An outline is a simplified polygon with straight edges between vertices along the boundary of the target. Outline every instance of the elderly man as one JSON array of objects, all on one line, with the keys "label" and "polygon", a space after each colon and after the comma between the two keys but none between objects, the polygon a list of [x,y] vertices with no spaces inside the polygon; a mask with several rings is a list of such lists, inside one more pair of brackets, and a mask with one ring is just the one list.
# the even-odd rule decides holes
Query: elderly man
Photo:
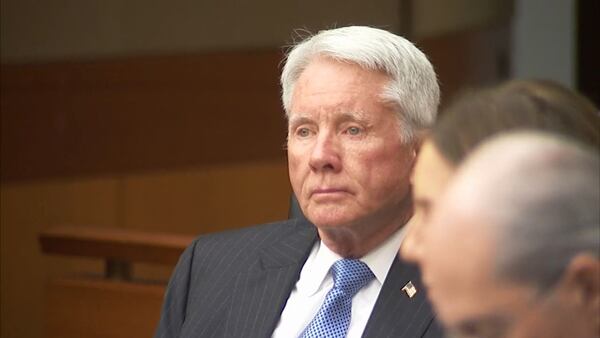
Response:
[{"label": "elderly man", "polygon": [[439,90],[434,71],[426,56],[405,39],[385,31],[367,27],[347,27],[324,31],[301,42],[289,52],[281,77],[283,103],[288,120],[288,154],[290,182],[306,219],[302,218],[201,237],[190,246],[182,256],[168,287],[157,337],[437,337],[442,335],[435,323],[415,266],[398,261],[396,254],[401,243],[404,227],[412,215],[409,176],[415,157],[419,131],[431,124],[435,118],[439,97]]},{"label": "elderly man", "polygon": [[424,249],[418,259],[430,297],[439,316],[449,331],[460,337],[597,337],[600,333],[600,211],[600,160],[597,152],[554,136],[531,132],[504,135],[485,144],[467,159],[440,200],[424,233]]}]

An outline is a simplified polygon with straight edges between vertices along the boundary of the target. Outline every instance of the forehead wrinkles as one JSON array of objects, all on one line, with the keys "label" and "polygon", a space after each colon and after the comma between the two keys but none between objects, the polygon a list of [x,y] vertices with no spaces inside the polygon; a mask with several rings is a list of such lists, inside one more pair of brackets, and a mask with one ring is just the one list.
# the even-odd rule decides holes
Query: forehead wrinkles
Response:
[{"label": "forehead wrinkles", "polygon": [[356,93],[353,101],[361,101],[365,98],[370,98],[374,100],[384,101],[385,96],[384,91],[391,79],[387,74],[377,71],[365,69],[356,64],[336,61],[328,58],[315,58],[300,75],[293,87],[290,108],[292,108],[298,99],[303,99],[312,96],[324,95],[326,99],[341,93]]},{"label": "forehead wrinkles", "polygon": [[342,113],[362,114],[366,110],[371,110],[377,106],[388,106],[388,102],[382,98],[378,90],[365,86],[361,88],[337,88],[318,90],[311,88],[304,90],[301,89],[295,92],[291,104],[290,115],[301,113],[311,113],[327,111]]},{"label": "forehead wrinkles", "polygon": [[[303,71],[299,75],[295,84],[297,86],[303,85],[308,83],[315,86],[316,89],[319,85],[323,85],[327,86],[333,82],[340,81],[349,86],[355,86],[360,88],[364,87],[365,83],[386,83],[392,79],[390,75],[383,71],[366,68],[356,63],[337,60],[327,57],[318,57],[313,59]],[[318,81],[314,82],[315,79],[325,79],[325,81]],[[331,81],[326,80],[331,79]]]}]

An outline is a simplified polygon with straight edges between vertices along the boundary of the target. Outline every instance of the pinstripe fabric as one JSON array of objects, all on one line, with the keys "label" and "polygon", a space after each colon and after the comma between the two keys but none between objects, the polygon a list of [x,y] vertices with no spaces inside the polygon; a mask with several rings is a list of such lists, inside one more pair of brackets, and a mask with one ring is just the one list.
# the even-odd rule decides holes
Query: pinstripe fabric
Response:
[{"label": "pinstripe fabric", "polygon": [[[270,337],[278,321],[287,299],[299,276],[302,267],[317,237],[315,227],[302,218],[200,237],[183,253],[168,285],[160,321],[155,338],[193,337]],[[401,291],[404,279],[416,283],[418,274],[414,267],[394,263],[387,278],[365,331],[364,337],[422,337],[432,322],[432,314],[422,292],[410,301]],[[423,337],[442,337],[434,334]]]},{"label": "pinstripe fabric", "polygon": [[[387,276],[371,316],[362,337],[372,338],[387,337],[402,338],[425,337],[431,338],[445,336],[438,325],[431,325],[433,321],[433,313],[426,297],[425,288],[422,284],[417,266],[396,259],[393,264]],[[419,292],[410,299],[402,289],[410,280]]]}]

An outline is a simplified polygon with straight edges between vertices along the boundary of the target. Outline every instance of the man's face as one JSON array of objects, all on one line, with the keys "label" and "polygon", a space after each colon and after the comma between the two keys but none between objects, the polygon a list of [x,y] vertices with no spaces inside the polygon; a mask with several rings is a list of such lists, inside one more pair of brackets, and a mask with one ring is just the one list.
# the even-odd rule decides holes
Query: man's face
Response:
[{"label": "man's face", "polygon": [[413,147],[402,143],[399,123],[393,107],[385,103],[379,98],[390,78],[382,73],[365,70],[354,64],[337,62],[327,58],[315,58],[297,80],[292,96],[288,134],[288,151],[289,173],[292,186],[304,213],[320,229],[330,227],[370,227],[373,231],[397,221],[404,215],[402,205],[409,192],[409,175],[414,157]]},{"label": "man's face", "polygon": [[423,143],[421,148],[411,177],[413,198],[415,210],[415,214],[411,223],[411,227],[407,233],[400,249],[400,253],[403,259],[414,263],[423,250],[422,241],[422,233],[426,227],[437,198],[442,194],[454,171],[454,167],[442,156],[432,141],[428,140]]},{"label": "man's face", "polygon": [[[518,318],[524,314],[532,303],[535,293],[533,288],[499,279],[495,272],[496,243],[489,227],[485,226],[485,219],[471,212],[452,210],[446,205],[437,205],[428,227],[424,230],[423,243],[425,249],[418,259],[423,275],[423,279],[428,288],[428,294],[440,318],[452,337],[469,337],[488,338],[505,337]],[[447,202],[443,199],[440,204]]]}]

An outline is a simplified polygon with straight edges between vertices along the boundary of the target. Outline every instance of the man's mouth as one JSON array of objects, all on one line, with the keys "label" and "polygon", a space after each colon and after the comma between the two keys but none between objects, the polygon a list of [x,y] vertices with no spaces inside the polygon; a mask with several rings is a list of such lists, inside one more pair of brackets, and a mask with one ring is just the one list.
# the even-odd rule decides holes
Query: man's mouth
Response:
[{"label": "man's mouth", "polygon": [[348,193],[349,192],[345,189],[341,188],[324,187],[322,188],[317,188],[313,190],[312,190],[311,194],[310,194],[312,198],[323,198],[341,196]]}]

